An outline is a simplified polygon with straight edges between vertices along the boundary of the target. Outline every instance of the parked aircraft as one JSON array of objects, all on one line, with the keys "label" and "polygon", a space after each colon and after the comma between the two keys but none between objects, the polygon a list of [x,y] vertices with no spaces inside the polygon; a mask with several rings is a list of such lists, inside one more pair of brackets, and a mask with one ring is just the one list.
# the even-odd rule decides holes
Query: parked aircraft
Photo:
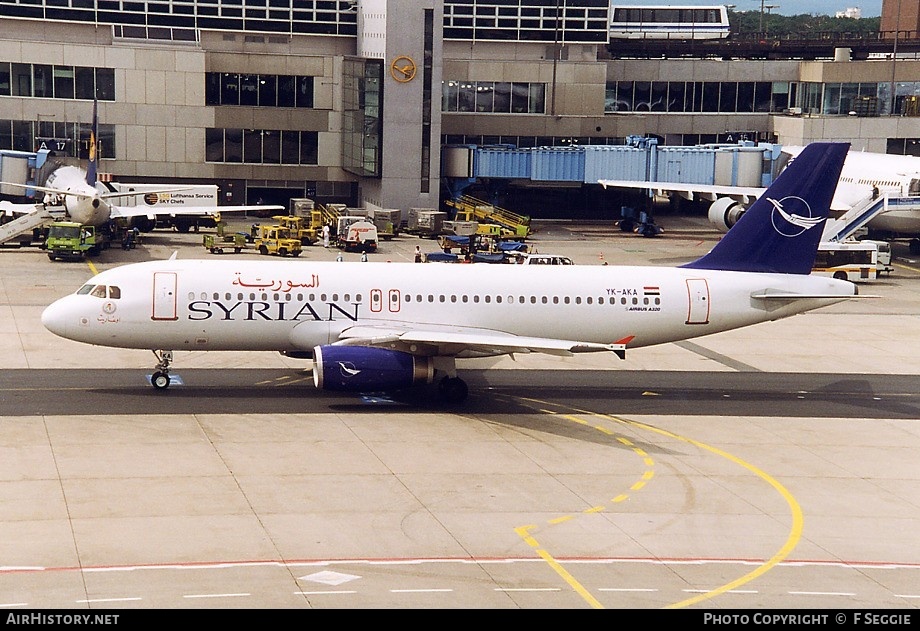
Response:
[{"label": "parked aircraft", "polygon": [[[850,151],[847,156],[830,210],[842,213],[876,198],[887,197],[884,209],[873,214],[866,225],[872,238],[912,238],[911,248],[920,251],[920,157]],[[694,184],[675,182],[649,182],[626,180],[599,180],[602,186],[651,190],[661,194],[676,193],[692,199],[696,197],[712,200],[708,215],[711,222],[722,231],[728,231],[744,213],[751,202],[764,192],[765,188]],[[783,146],[782,152],[790,162],[803,150],[798,146]],[[913,200],[904,199],[910,197],[918,198]]]},{"label": "parked aircraft", "polygon": [[457,375],[457,359],[537,352],[563,356],[588,352],[611,352],[625,359],[625,350],[692,338],[774,320],[853,298],[858,292],[855,283],[810,275],[822,229],[849,145],[843,143],[810,144],[731,230],[704,257],[679,267],[631,266],[436,265],[432,264],[241,260],[183,260],[176,258],[119,266],[96,275],[72,295],[61,298],[43,310],[43,326],[61,337],[95,345],[153,350],[158,360],[150,381],[157,390],[169,387],[173,350],[274,350],[291,357],[312,358],[314,386],[335,391],[385,391],[438,381],[442,397],[454,403],[467,397],[467,385]]},{"label": "parked aircraft", "polygon": [[[71,165],[62,165],[53,170],[42,185],[29,185],[20,183],[0,182],[7,185],[46,193],[42,204],[13,204],[6,202],[1,208],[16,214],[29,214],[39,211],[44,207],[62,206],[68,219],[78,223],[100,227],[114,219],[144,218],[149,227],[155,219],[154,211],[141,205],[121,206],[114,204],[114,200],[158,193],[168,193],[186,190],[191,186],[167,186],[158,190],[146,190],[142,192],[108,191],[97,185],[98,160],[97,153],[98,121],[97,104],[94,100],[88,162],[86,169]],[[170,214],[195,215],[205,215],[214,213],[251,210],[284,212],[284,206],[211,206],[183,206],[170,209]]]}]

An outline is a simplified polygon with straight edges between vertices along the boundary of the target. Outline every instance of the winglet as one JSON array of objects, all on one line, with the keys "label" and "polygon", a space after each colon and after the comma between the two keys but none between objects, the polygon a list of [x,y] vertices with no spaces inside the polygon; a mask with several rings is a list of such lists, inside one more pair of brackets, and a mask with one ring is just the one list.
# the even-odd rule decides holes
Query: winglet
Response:
[{"label": "winglet", "polygon": [[98,104],[96,99],[94,99],[93,108],[92,124],[88,150],[88,155],[89,159],[86,174],[86,183],[95,188],[97,180],[98,163],[97,158],[98,126],[97,106]]},{"label": "winglet", "polygon": [[680,267],[695,269],[785,273],[808,275],[813,268],[822,231],[849,147],[849,143],[816,142],[807,145],[774,182],[751,206],[710,252],[697,260]]}]

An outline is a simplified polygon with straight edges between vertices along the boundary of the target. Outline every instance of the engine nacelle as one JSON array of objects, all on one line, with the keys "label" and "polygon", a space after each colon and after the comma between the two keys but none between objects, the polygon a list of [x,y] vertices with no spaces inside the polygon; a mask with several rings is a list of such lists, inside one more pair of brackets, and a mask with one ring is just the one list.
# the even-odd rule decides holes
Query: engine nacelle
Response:
[{"label": "engine nacelle", "polygon": [[710,205],[708,213],[709,221],[715,225],[718,229],[724,232],[729,230],[740,218],[746,210],[745,206],[729,197],[720,197]]},{"label": "engine nacelle", "polygon": [[430,357],[415,356],[405,352],[373,347],[327,345],[314,347],[313,352],[314,363],[313,370],[314,383],[317,388],[338,391],[386,390],[405,388],[415,384],[430,383],[434,380],[434,363]]}]

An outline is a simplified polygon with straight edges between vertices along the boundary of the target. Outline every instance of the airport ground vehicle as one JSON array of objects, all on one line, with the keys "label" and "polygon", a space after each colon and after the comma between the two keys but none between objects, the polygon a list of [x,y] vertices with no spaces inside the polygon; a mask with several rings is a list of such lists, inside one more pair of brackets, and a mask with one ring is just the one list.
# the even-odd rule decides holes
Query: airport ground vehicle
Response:
[{"label": "airport ground vehicle", "polygon": [[889,274],[894,270],[891,266],[892,253],[891,250],[891,243],[887,241],[876,241],[865,239],[864,242],[876,244],[878,249],[877,264],[878,274]]},{"label": "airport ground vehicle", "polygon": [[253,242],[254,247],[263,255],[274,254],[281,256],[286,256],[299,257],[302,251],[302,244],[299,238],[293,237],[289,229],[279,225],[263,226],[259,226],[258,233]]},{"label": "airport ground vehicle", "polygon": [[823,242],[819,244],[812,274],[828,276],[838,279],[855,282],[876,280],[878,276],[878,244],[870,241],[843,241],[841,242]]},{"label": "airport ground vehicle", "polygon": [[65,221],[57,221],[51,223],[48,228],[48,232],[44,245],[50,260],[80,260],[88,256],[94,256],[109,247],[109,236],[97,230],[94,226]]},{"label": "airport ground vehicle", "polygon": [[278,225],[289,230],[292,238],[296,238],[300,240],[302,245],[307,246],[312,245],[318,241],[321,237],[323,221],[322,212],[318,210],[310,210],[309,217],[298,215],[277,215],[273,217],[277,222]]},{"label": "airport ground vehicle", "polygon": [[375,225],[362,216],[346,216],[338,216],[336,228],[336,246],[346,251],[376,252],[378,243],[378,233]]},{"label": "airport ground vehicle", "polygon": [[611,21],[609,29],[609,37],[614,40],[629,39],[653,39],[684,40],[720,39],[728,38],[730,32],[727,7],[723,5],[703,6],[656,5],[620,6],[613,4],[610,9]]}]

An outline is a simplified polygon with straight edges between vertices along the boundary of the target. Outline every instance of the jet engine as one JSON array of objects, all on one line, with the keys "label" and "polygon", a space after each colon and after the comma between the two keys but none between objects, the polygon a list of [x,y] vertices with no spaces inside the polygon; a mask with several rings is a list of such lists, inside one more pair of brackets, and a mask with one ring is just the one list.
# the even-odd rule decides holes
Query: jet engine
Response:
[{"label": "jet engine", "polygon": [[709,221],[715,225],[719,230],[724,232],[731,228],[740,218],[746,210],[745,206],[730,197],[720,197],[710,205],[708,213]]},{"label": "jet engine", "polygon": [[387,390],[404,388],[416,384],[431,383],[434,378],[434,363],[431,357],[416,356],[400,351],[372,347],[327,345],[315,347],[313,351],[314,360],[313,373],[314,383],[317,388],[338,391]]}]

